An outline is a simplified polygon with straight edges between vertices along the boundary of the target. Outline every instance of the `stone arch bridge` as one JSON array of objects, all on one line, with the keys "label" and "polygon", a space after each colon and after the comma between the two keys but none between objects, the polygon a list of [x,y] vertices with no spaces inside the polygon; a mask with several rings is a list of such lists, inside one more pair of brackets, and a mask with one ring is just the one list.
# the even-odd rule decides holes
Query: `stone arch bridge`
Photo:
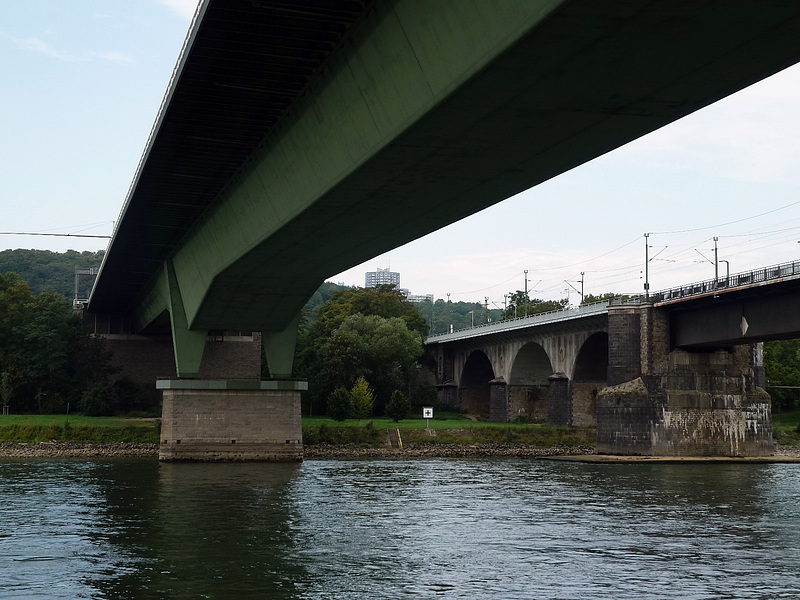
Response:
[{"label": "stone arch bridge", "polygon": [[604,302],[571,310],[530,316],[512,321],[431,337],[426,341],[436,362],[437,388],[441,401],[448,406],[461,409],[494,421],[510,421],[521,417],[529,421],[545,421],[555,424],[583,426],[596,424],[596,394],[607,385],[608,355],[608,303]]},{"label": "stone arch bridge", "polygon": [[546,421],[555,425],[596,426],[598,452],[676,456],[758,456],[772,453],[771,404],[765,386],[762,341],[800,337],[800,261],[796,261],[704,282],[696,283],[623,302],[602,303],[477,327],[428,338],[426,343],[433,358],[438,392],[442,403],[499,422],[523,417],[528,421]]}]

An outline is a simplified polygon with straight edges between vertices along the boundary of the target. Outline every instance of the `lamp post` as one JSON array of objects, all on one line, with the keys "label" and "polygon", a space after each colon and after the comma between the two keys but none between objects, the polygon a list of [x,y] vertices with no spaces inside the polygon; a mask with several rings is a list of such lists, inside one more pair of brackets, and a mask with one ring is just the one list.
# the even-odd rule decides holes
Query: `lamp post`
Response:
[{"label": "lamp post", "polygon": [[644,233],[645,243],[645,281],[644,286],[645,294],[645,298],[649,298],[649,247],[648,243],[649,233]]},{"label": "lamp post", "polygon": [[524,291],[525,295],[524,299],[525,303],[524,316],[527,317],[528,295],[528,277],[527,279],[528,269],[524,270]]},{"label": "lamp post", "polygon": [[724,262],[726,265],[726,278],[725,283],[726,287],[730,285],[730,279],[729,281],[730,273],[730,266],[729,261],[721,258],[719,262]]}]

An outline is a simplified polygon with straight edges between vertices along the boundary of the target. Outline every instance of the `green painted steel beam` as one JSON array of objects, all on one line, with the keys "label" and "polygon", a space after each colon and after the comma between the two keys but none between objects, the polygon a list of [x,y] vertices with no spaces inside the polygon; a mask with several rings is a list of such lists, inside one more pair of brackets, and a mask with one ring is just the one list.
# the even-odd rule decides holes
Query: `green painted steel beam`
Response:
[{"label": "green painted steel beam", "polygon": [[[233,180],[173,253],[172,262],[189,329],[241,329],[280,333],[286,331],[309,296],[326,277],[476,212],[662,126],[800,60],[800,25],[795,2],[746,3],[561,0],[533,2],[526,0],[429,2],[379,2],[314,84]],[[138,313],[141,324],[163,311],[162,275],[143,292]]]}]

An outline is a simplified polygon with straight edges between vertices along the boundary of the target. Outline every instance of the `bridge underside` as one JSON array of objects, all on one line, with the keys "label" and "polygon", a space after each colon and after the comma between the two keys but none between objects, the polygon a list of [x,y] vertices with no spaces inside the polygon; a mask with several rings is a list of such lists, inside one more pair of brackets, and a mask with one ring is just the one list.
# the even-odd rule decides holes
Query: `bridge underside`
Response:
[{"label": "bridge underside", "polygon": [[[800,57],[799,7],[795,3],[637,2],[598,3],[593,1],[413,3],[377,1],[328,61],[254,154],[223,182],[207,182],[222,189],[194,223],[123,219],[93,293],[90,308],[96,311],[134,311],[142,328],[170,305],[163,259],[170,255],[189,330],[227,329],[281,332],[290,326],[301,306],[324,278],[464,217],[604,153],[796,62]],[[245,53],[271,41],[254,39],[249,22],[230,22],[253,47],[234,47],[229,58],[237,80],[222,70],[204,80],[221,105],[220,89],[259,88],[266,72],[241,68]],[[125,210],[171,202],[194,203],[191,191],[167,185],[167,177],[148,162]],[[213,123],[171,121],[169,110],[153,144],[153,151],[185,134],[199,139]],[[185,228],[179,245],[158,253],[147,247],[148,264],[140,262],[144,249],[136,239],[150,239],[166,226]],[[175,98],[204,67],[203,56],[189,54],[174,92]],[[198,29],[195,45],[214,33],[212,21]],[[122,281],[132,271],[141,283],[134,289]],[[181,175],[179,162],[168,182]],[[209,15],[222,3],[210,2]]]},{"label": "bridge underside", "polygon": [[754,285],[750,287],[708,294],[690,301],[680,302],[671,313],[671,341],[673,346],[689,349],[716,348],[746,343],[752,340],[765,341],[777,339],[791,339],[800,337],[800,312],[797,307],[800,296],[800,278],[783,281],[776,280],[767,285]]},{"label": "bridge underside", "polygon": [[90,312],[129,316],[140,332],[169,312],[179,377],[196,377],[209,330],[261,331],[272,377],[290,376],[299,310],[325,278],[458,220],[609,151],[776,72],[800,60],[800,5],[793,2],[716,2],[633,0],[624,3],[587,0],[417,2],[410,0],[354,0],[335,8],[310,0],[288,4],[272,0],[205,0],[200,7],[91,296]]}]

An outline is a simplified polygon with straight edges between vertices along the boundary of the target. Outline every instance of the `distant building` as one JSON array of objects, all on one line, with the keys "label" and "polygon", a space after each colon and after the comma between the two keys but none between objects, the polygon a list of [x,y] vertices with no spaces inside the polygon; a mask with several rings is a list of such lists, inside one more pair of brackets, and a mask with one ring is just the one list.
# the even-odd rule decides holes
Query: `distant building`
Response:
[{"label": "distant building", "polygon": [[379,268],[373,272],[366,272],[365,277],[365,288],[373,288],[379,285],[394,285],[399,286],[400,280],[400,276],[399,272],[393,272],[388,268],[383,269]]},{"label": "distant building", "polygon": [[410,302],[417,303],[423,302],[427,302],[434,303],[434,294],[413,295],[409,294],[406,299]]}]

